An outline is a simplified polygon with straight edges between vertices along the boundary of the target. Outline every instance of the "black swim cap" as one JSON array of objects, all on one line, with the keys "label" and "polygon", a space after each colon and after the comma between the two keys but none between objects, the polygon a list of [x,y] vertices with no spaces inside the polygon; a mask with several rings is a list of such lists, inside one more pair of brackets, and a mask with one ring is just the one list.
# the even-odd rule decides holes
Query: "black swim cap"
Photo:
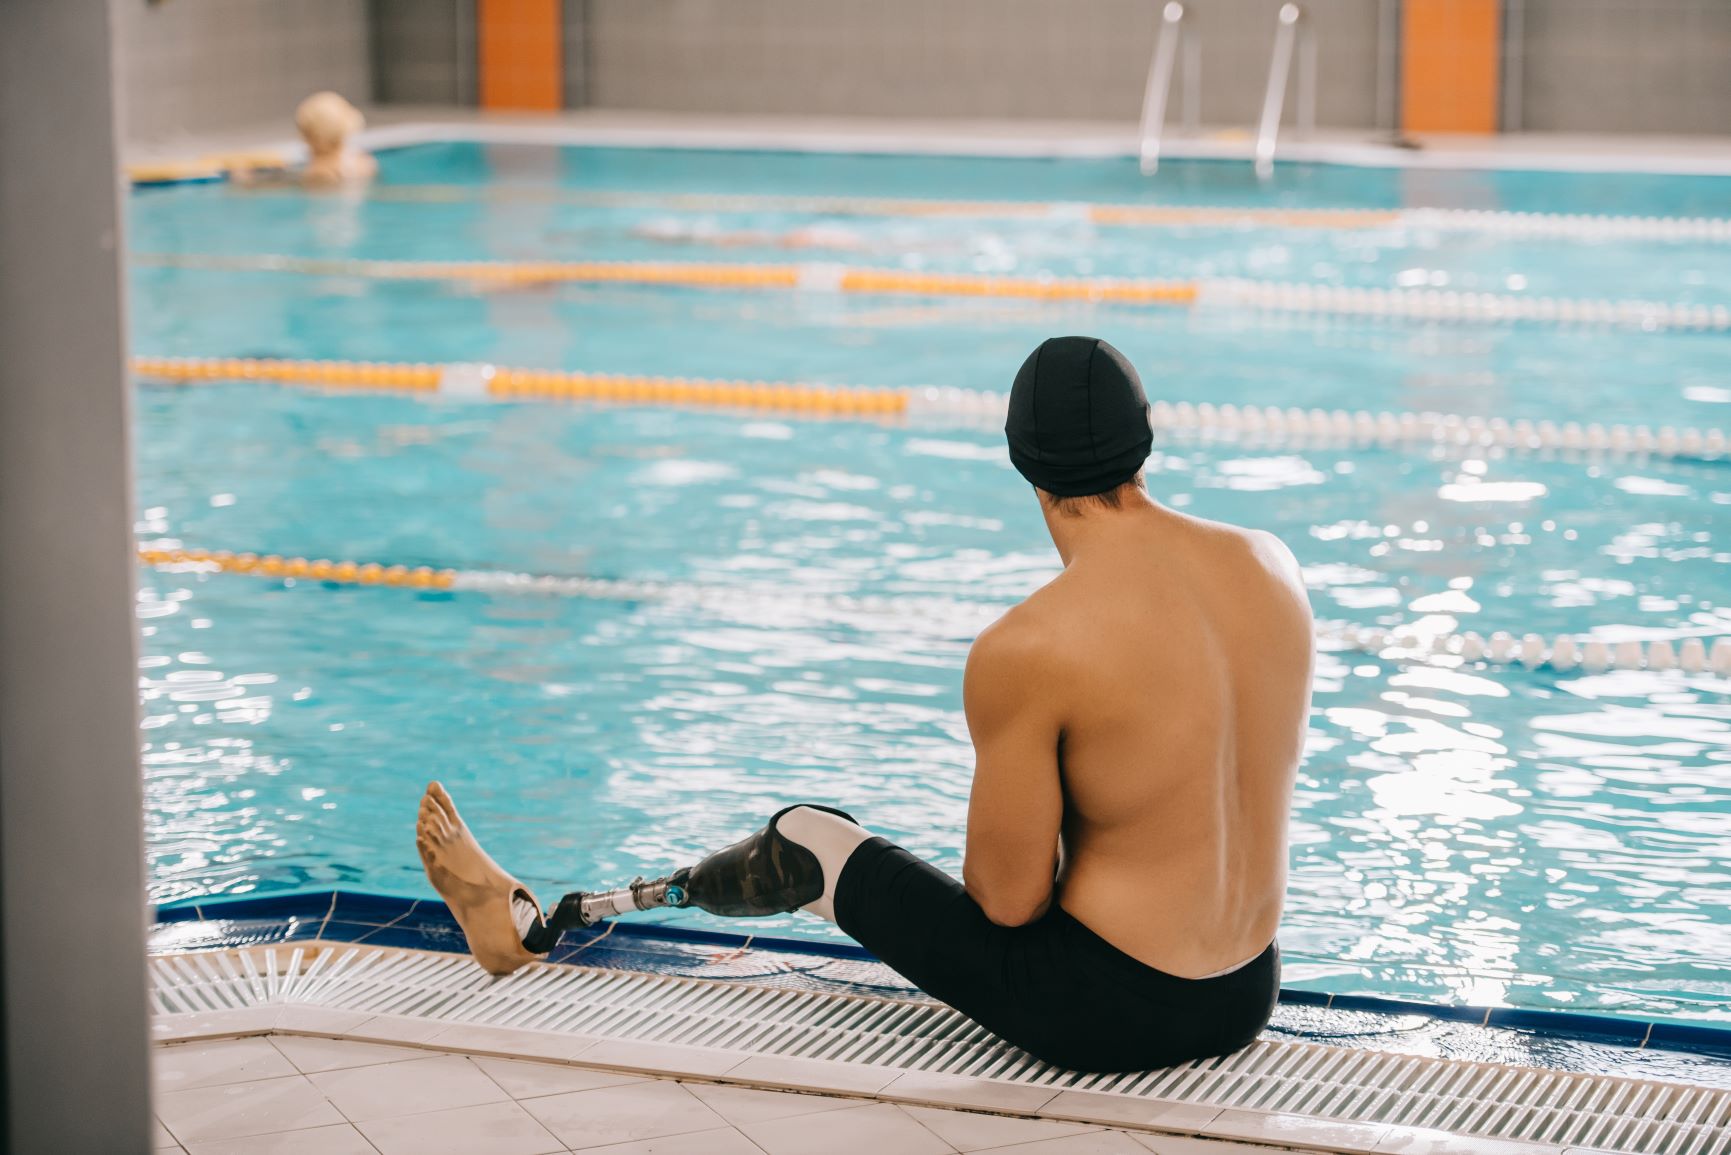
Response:
[{"label": "black swim cap", "polygon": [[1142,467],[1152,448],[1149,407],[1137,372],[1117,349],[1101,339],[1070,336],[1047,339],[1028,357],[1015,377],[1009,400],[1006,433],[1011,461],[1024,478],[1040,489],[1061,498],[1105,493],[1130,480]]}]

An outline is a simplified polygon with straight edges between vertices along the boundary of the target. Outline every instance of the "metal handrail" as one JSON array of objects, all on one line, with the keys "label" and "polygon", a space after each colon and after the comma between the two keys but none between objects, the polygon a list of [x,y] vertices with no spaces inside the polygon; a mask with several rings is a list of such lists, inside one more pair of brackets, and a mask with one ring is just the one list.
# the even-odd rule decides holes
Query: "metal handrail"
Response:
[{"label": "metal handrail", "polygon": [[1314,31],[1297,3],[1286,3],[1280,9],[1272,58],[1255,147],[1255,169],[1258,177],[1272,176],[1275,153],[1284,101],[1294,50],[1302,42],[1300,61],[1298,130],[1307,135],[1314,131],[1315,115],[1317,58]]},{"label": "metal handrail", "polygon": [[[1146,84],[1140,131],[1140,166],[1143,174],[1150,175],[1157,171],[1169,91],[1180,39],[1184,36],[1181,24],[1185,15],[1184,5],[1176,0],[1170,0],[1163,8],[1160,29]],[[1194,115],[1187,99],[1187,115]]]}]

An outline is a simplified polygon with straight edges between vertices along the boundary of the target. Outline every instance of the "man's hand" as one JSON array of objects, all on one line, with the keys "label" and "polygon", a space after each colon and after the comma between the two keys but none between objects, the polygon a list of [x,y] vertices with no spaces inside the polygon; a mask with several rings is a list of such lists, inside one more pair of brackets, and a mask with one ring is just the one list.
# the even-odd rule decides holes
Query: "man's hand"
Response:
[{"label": "man's hand", "polygon": [[1040,691],[1053,675],[1047,665],[1056,651],[1013,611],[981,633],[970,652],[964,679],[964,707],[977,758],[970,802],[963,876],[966,888],[992,922],[1007,926],[1021,926],[1043,916],[1053,898],[1063,806],[1058,750],[1063,726],[1049,695]]}]

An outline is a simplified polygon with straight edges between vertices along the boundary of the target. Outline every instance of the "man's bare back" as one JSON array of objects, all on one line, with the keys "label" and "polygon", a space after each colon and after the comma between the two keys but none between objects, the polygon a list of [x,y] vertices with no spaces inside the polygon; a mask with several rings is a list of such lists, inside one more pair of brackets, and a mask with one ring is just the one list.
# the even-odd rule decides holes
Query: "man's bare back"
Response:
[{"label": "man's bare back", "polygon": [[[1288,811],[1308,713],[1312,654],[1310,612],[1295,560],[1272,536],[1179,515],[1127,486],[1121,508],[1046,515],[1067,568],[979,637],[968,671],[970,700],[992,694],[978,683],[1000,683],[1000,695],[1032,687],[1052,733],[1060,786],[1063,859],[1055,900],[1071,915],[1137,960],[1179,977],[1200,978],[1253,958],[1273,940],[1285,891]],[[1018,804],[1014,797],[981,799],[976,791],[975,808]]]}]

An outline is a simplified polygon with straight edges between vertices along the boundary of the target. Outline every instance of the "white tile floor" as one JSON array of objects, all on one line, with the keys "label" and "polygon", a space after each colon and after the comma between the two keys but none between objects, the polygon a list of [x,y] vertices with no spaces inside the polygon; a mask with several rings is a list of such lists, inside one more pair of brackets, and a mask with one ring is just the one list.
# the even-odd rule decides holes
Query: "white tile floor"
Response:
[{"label": "white tile floor", "polygon": [[1030,1155],[1267,1155],[1270,1148],[1179,1138],[1077,1124],[641,1077],[634,1074],[313,1037],[273,1036],[158,1046],[155,1055],[157,1150],[200,1155],[546,1155],[575,1151],[627,1155],[911,1155],[990,1152]]}]

